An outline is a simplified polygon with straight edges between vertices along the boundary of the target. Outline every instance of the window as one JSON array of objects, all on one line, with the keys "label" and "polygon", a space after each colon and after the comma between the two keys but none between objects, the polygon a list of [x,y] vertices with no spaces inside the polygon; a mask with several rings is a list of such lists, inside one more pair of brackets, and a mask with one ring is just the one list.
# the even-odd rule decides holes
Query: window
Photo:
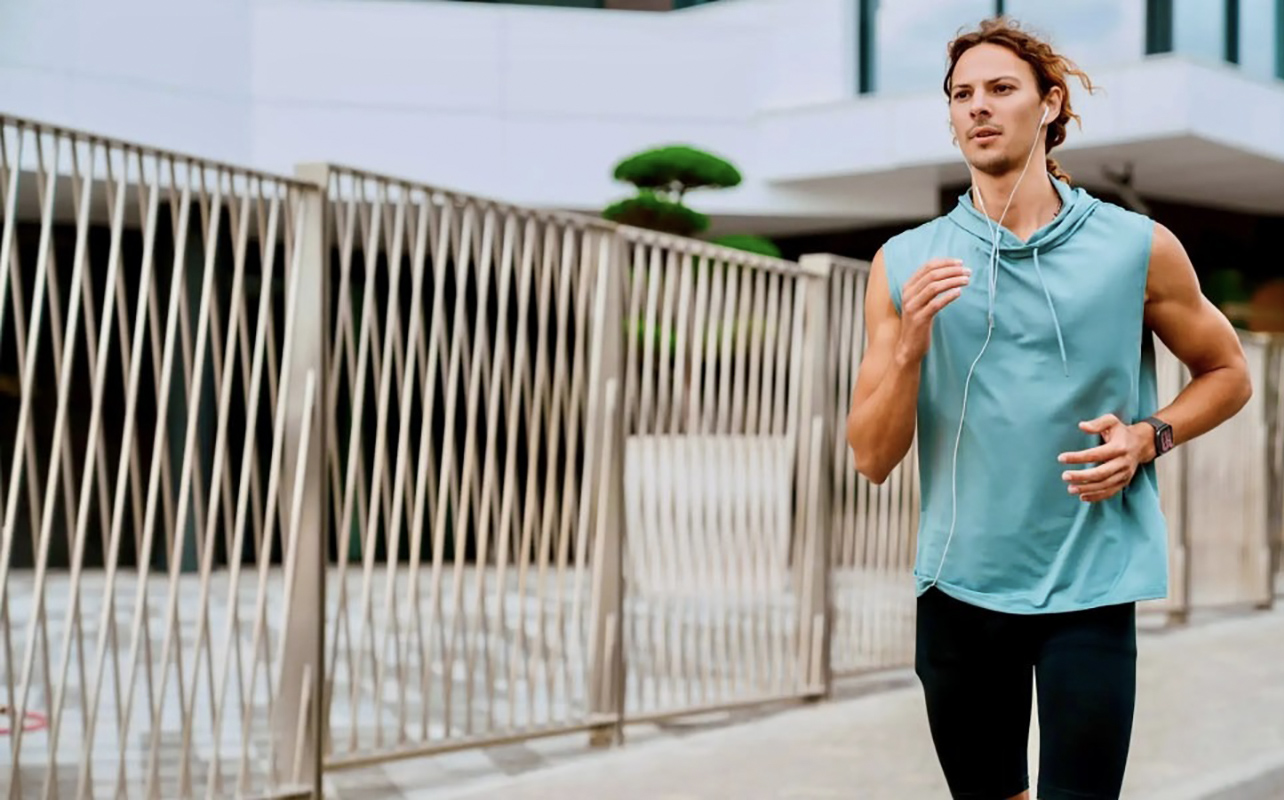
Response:
[{"label": "window", "polygon": [[1239,63],[1244,72],[1254,77],[1263,79],[1284,78],[1284,72],[1280,59],[1284,51],[1284,0],[1240,0],[1238,26]]},{"label": "window", "polygon": [[962,31],[976,27],[983,20],[994,15],[996,10],[995,0],[898,0],[882,3],[877,0],[861,0],[859,17],[860,33],[859,61],[861,66],[860,83],[862,92],[915,92],[939,89],[947,66],[947,44]]},{"label": "window", "polygon": [[1209,61],[1227,61],[1228,50],[1227,5],[1237,0],[1172,0],[1173,51],[1188,56]]},{"label": "window", "polygon": [[1173,52],[1203,60],[1238,64],[1248,74],[1265,79],[1284,78],[1284,0],[1147,0],[1146,41],[1147,54]]},{"label": "window", "polygon": [[1050,3],[1045,0],[1006,0],[1005,9],[1008,16],[1036,34],[1049,39],[1057,51],[1064,54],[1091,75],[1095,69],[1136,60],[1145,22],[1143,6],[1138,3],[1126,3],[1115,0],[1077,0],[1073,3]]}]

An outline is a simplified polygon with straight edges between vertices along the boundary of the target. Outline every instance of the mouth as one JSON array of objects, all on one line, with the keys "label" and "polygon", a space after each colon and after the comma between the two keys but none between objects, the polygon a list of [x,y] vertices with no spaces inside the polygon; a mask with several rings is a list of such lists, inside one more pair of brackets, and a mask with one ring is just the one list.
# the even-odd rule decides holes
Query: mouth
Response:
[{"label": "mouth", "polygon": [[982,142],[989,141],[997,138],[1001,135],[998,129],[990,127],[976,128],[972,133],[972,138],[977,141]]}]

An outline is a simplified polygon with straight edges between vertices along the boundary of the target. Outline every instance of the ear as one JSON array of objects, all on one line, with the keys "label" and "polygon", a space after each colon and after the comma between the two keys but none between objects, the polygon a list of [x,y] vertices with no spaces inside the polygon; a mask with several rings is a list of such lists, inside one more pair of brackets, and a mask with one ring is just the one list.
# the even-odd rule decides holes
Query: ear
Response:
[{"label": "ear", "polygon": [[1043,100],[1043,104],[1048,111],[1044,124],[1051,124],[1060,117],[1063,107],[1063,93],[1060,87],[1053,86]]}]

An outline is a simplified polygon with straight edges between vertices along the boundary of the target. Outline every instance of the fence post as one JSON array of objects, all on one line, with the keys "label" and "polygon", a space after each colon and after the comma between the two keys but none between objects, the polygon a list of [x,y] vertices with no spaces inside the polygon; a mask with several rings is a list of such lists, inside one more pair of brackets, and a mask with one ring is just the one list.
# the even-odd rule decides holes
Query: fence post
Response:
[{"label": "fence post", "polygon": [[827,698],[832,688],[832,635],[833,615],[831,607],[830,570],[831,439],[834,429],[830,399],[829,342],[829,302],[832,261],[825,255],[804,255],[799,263],[804,275],[800,288],[805,294],[803,303],[802,386],[799,434],[799,473],[805,476],[800,494],[795,538],[801,537],[802,546],[795,551],[801,556],[799,594],[799,625],[805,694],[812,698]]},{"label": "fence post", "polygon": [[[288,403],[280,488],[283,541],[297,524],[297,541],[286,565],[290,615],[283,632],[278,693],[272,724],[277,753],[284,755],[273,764],[277,783],[306,783],[316,798],[322,797],[322,747],[323,718],[326,533],[326,513],[324,469],[327,399],[324,357],[327,331],[325,209],[328,170],[322,165],[300,165],[295,174],[309,186],[298,189],[301,213],[295,235],[295,254],[286,285],[295,284],[293,270],[298,270],[297,293],[293,299],[293,333],[282,345],[288,350],[289,395],[280,401]],[[302,488],[297,520],[293,519],[295,487],[300,480]],[[314,391],[310,415],[305,406],[305,388],[311,382]],[[288,578],[292,561],[293,579]],[[301,465],[305,475],[296,474]]]},{"label": "fence post", "polygon": [[1261,393],[1263,408],[1263,422],[1265,430],[1263,457],[1266,479],[1265,540],[1264,544],[1266,555],[1264,596],[1257,608],[1267,610],[1274,608],[1279,565],[1281,525],[1284,520],[1281,492],[1280,427],[1280,343],[1277,337],[1271,336],[1262,339],[1263,364],[1260,376],[1253,376],[1255,392]]},{"label": "fence post", "polygon": [[593,533],[591,614],[589,636],[589,719],[597,721],[590,733],[591,746],[606,746],[621,741],[624,718],[624,631],[623,538],[624,534],[623,473],[625,434],[623,407],[623,303],[624,241],[611,230],[595,229],[586,236],[586,246],[592,247],[595,283],[590,340],[590,382],[586,420],[589,436],[584,475],[588,514],[580,517]]}]

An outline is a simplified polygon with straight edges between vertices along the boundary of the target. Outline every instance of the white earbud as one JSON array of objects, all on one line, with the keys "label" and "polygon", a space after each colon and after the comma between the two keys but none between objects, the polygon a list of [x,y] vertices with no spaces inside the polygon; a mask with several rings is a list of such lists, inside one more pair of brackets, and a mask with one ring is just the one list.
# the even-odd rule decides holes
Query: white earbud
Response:
[{"label": "white earbud", "polygon": [[1050,112],[1050,108],[1048,106],[1044,106],[1043,116],[1041,116],[1040,125],[1041,125],[1046,121],[1048,116]]}]

